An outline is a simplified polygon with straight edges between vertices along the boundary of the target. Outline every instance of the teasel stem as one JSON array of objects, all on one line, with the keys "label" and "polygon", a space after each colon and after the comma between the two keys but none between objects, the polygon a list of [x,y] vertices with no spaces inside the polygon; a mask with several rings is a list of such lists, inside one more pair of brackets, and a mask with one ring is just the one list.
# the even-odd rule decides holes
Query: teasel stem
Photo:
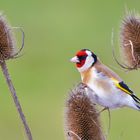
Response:
[{"label": "teasel stem", "polygon": [[33,140],[31,132],[27,122],[24,114],[22,110],[22,108],[19,101],[17,96],[16,91],[13,84],[9,74],[7,66],[5,60],[1,61],[0,62],[0,63],[2,70],[3,73],[5,78],[10,91],[15,104],[17,110],[19,114],[19,115],[24,127],[28,140]]}]

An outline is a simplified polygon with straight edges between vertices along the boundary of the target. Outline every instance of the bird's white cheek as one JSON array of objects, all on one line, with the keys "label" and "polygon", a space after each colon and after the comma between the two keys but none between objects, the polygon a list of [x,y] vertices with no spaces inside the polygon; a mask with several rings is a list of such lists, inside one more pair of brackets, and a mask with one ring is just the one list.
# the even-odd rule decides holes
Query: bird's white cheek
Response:
[{"label": "bird's white cheek", "polygon": [[94,59],[91,57],[87,57],[85,63],[82,67],[78,68],[77,68],[79,72],[82,72],[90,68],[94,62]]}]

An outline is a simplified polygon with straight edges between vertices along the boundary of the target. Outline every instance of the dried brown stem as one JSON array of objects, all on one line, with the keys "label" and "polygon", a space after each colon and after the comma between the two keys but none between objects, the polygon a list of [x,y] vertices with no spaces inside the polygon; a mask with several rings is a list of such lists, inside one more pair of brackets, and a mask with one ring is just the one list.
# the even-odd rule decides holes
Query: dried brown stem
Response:
[{"label": "dried brown stem", "polygon": [[25,118],[25,116],[23,112],[19,101],[17,96],[16,91],[12,82],[9,74],[8,71],[6,64],[6,62],[5,61],[1,61],[0,64],[5,78],[10,91],[11,91],[11,94],[13,98],[16,108],[19,114],[21,120],[23,124],[26,134],[28,138],[28,140],[33,140],[31,132],[29,127]]}]

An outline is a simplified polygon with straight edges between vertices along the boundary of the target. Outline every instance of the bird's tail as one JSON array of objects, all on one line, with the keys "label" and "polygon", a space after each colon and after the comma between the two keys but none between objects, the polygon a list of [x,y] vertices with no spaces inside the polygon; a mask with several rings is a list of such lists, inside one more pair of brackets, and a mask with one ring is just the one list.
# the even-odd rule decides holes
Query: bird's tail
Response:
[{"label": "bird's tail", "polygon": [[138,110],[140,110],[140,97],[139,99],[136,95],[132,94],[131,96],[134,100],[136,103],[137,104],[135,104]]}]

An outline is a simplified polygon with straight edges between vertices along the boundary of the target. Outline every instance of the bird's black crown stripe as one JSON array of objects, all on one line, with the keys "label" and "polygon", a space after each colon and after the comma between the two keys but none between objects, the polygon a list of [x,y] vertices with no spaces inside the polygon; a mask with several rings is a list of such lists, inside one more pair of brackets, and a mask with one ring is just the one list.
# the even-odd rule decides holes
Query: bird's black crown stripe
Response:
[{"label": "bird's black crown stripe", "polygon": [[[80,51],[90,51],[92,54],[93,59],[94,57],[94,62],[92,63],[92,67],[97,61],[97,57],[93,52],[88,49],[83,49]],[[84,56],[83,60],[85,58]]]},{"label": "bird's black crown stripe", "polygon": [[92,67],[97,61],[97,57],[93,52],[92,55],[93,59],[94,57],[94,62],[92,63]]},{"label": "bird's black crown stripe", "polygon": [[85,60],[87,56],[88,55],[83,55],[85,56],[78,56],[79,60]]}]

